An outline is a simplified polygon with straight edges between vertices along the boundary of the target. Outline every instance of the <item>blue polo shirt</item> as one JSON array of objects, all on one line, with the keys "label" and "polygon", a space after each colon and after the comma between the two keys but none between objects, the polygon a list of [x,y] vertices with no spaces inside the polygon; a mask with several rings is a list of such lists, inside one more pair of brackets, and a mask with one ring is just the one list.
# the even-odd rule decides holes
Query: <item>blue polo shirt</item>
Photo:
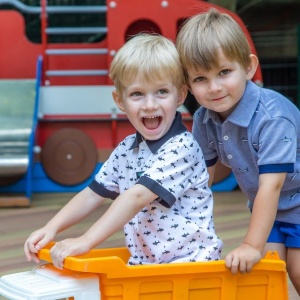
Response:
[{"label": "blue polo shirt", "polygon": [[258,190],[258,183],[259,175],[265,173],[271,173],[288,172],[280,196],[276,220],[300,225],[300,114],[298,108],[289,100],[277,92],[259,87],[252,82],[248,81],[244,94],[235,109],[223,123],[220,120],[218,114],[203,107],[199,108],[194,115],[193,134],[202,149],[207,166],[213,166],[218,159],[225,165],[231,168],[241,189],[249,200],[249,208],[252,206]]},{"label": "blue polo shirt", "polygon": [[124,228],[126,244],[131,254],[129,265],[160,263],[200,261],[219,260],[223,242],[215,234],[213,215],[213,200],[212,193],[208,186],[208,174],[200,147],[192,135],[183,124],[181,114],[177,113],[174,121],[170,129],[165,136],[158,140],[144,140],[139,133],[130,135],[123,140],[113,152],[110,157],[103,165],[90,186],[93,191],[104,197],[114,199],[124,191],[136,184],[142,184],[156,194],[158,198],[143,208]]}]

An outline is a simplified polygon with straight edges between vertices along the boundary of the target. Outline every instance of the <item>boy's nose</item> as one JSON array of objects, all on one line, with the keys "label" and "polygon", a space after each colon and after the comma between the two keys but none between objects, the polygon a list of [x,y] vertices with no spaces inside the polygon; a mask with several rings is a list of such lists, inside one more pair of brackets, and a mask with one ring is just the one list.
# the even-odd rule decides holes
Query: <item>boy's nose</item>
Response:
[{"label": "boy's nose", "polygon": [[219,81],[217,80],[211,80],[209,86],[210,93],[211,92],[216,92],[220,91],[222,87]]},{"label": "boy's nose", "polygon": [[145,100],[144,105],[145,109],[153,109],[157,107],[157,104],[154,96],[152,95],[147,95],[145,98]]}]

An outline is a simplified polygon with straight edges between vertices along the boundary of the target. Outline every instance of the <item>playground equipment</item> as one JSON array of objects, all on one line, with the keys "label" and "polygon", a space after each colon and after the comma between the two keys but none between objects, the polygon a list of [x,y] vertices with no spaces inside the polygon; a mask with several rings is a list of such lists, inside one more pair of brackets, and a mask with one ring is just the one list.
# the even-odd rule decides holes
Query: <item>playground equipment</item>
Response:
[{"label": "playground equipment", "polygon": [[[265,258],[255,265],[251,273],[233,275],[225,266],[225,261],[164,264],[154,265],[130,266],[126,265],[129,255],[127,248],[113,248],[111,249],[95,249],[82,256],[66,258],[63,271],[57,269],[50,263],[41,266],[31,271],[5,275],[0,278],[0,294],[11,299],[46,300],[70,297],[76,300],[111,300],[115,299],[132,300],[160,299],[158,300],[181,299],[197,300],[202,299],[225,300],[273,300],[277,299],[288,300],[287,275],[284,261],[280,260],[277,252],[268,252]],[[50,247],[41,250],[39,254],[40,259],[51,262],[49,251]]]},{"label": "playground equipment", "polygon": [[[76,192],[85,187],[99,169],[114,147],[126,136],[135,131],[127,119],[115,105],[110,94],[113,87],[108,75],[108,68],[115,53],[130,36],[142,31],[159,33],[175,40],[176,33],[184,20],[190,16],[213,7],[226,12],[233,16],[245,32],[254,53],[256,52],[248,31],[240,18],[232,12],[207,2],[195,0],[155,0],[151,1],[131,0],[107,1],[105,5],[90,6],[86,5],[78,6],[71,5],[57,6],[48,6],[46,0],[42,0],[39,7],[28,6],[16,0],[0,0],[0,5],[8,5],[17,8],[19,12],[12,10],[0,10],[1,44],[1,61],[0,80],[22,80],[35,79],[35,102],[32,114],[32,125],[23,137],[23,149],[12,158],[8,158],[12,148],[6,147],[4,153],[0,152],[0,170],[6,169],[6,172],[0,172],[0,193],[5,194],[5,198],[0,198],[0,205],[29,205],[32,192]],[[102,15],[105,26],[83,27],[52,27],[49,21],[52,15],[64,15],[66,19],[69,14],[79,14]],[[26,35],[26,27],[22,14],[35,15],[40,22],[41,43],[31,42]],[[222,166],[213,186],[213,190],[232,190],[238,185],[230,171]],[[0,128],[0,144],[10,143],[15,149],[20,143],[19,136],[9,127],[5,132]],[[84,42],[56,42],[54,38],[74,35],[94,37]],[[192,116],[185,106],[181,110],[186,126],[191,130]],[[262,82],[261,71],[259,67],[253,80],[258,83]],[[9,196],[14,193],[22,193],[26,195],[22,199]]]}]

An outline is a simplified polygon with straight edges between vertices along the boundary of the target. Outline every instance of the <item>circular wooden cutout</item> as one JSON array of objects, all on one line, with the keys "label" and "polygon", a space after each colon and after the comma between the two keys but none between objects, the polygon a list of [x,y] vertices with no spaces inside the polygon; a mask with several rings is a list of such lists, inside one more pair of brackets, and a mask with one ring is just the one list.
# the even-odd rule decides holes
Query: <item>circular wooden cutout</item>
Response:
[{"label": "circular wooden cutout", "polygon": [[63,185],[75,185],[83,182],[89,178],[93,172],[96,166],[98,158],[97,157],[97,150],[93,142],[90,137],[80,130],[71,128],[65,128],[54,133],[46,142],[42,149],[41,158],[41,162],[47,175],[54,181]]},{"label": "circular wooden cutout", "polygon": [[218,183],[226,179],[231,173],[231,168],[225,166],[218,161],[216,165],[216,167],[214,177],[213,183]]}]

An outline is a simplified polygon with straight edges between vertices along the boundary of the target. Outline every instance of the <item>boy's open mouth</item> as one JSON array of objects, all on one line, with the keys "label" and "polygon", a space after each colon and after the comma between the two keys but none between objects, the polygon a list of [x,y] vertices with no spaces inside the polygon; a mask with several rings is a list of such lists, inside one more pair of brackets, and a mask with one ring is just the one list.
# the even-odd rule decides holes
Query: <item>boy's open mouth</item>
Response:
[{"label": "boy's open mouth", "polygon": [[160,123],[162,118],[159,116],[153,116],[149,117],[143,117],[143,122],[144,126],[148,129],[153,129],[151,130],[158,128],[158,127]]}]

